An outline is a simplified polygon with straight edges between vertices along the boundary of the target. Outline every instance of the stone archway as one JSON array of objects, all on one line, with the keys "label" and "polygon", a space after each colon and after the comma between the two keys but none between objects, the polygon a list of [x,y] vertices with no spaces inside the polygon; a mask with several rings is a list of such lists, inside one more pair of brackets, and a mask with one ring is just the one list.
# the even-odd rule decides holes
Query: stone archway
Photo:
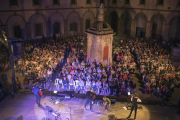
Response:
[{"label": "stone archway", "polygon": [[152,26],[151,27],[151,34],[152,38],[161,39],[162,39],[163,25],[165,21],[165,19],[163,15],[159,14],[157,14],[153,15],[153,17],[151,19]]},{"label": "stone archway", "polygon": [[142,12],[138,13],[135,17],[136,27],[136,36],[141,37],[145,37],[146,30],[147,18],[147,16],[143,13]]},{"label": "stone archway", "polygon": [[24,18],[23,18],[20,16],[12,16],[10,17],[9,17],[6,24],[7,24],[8,28],[8,32],[9,38],[16,38],[24,40],[27,40],[27,36],[26,25]]},{"label": "stone archway", "polygon": [[132,20],[130,13],[127,11],[125,11],[121,16],[122,24],[121,22],[122,30],[122,34],[128,36],[130,36],[131,28],[131,18]]},{"label": "stone archway", "polygon": [[169,35],[170,40],[175,42],[179,42],[180,40],[180,16],[177,16],[173,18],[170,22]]},{"label": "stone archway", "polygon": [[32,40],[33,39],[38,38],[42,38],[43,34],[45,37],[49,34],[48,30],[47,26],[48,26],[45,16],[44,16],[41,14],[35,14],[31,16],[29,20],[30,26],[30,31]]},{"label": "stone archway", "polygon": [[109,22],[111,26],[114,31],[114,33],[115,31],[117,35],[118,33],[117,34],[118,30],[118,15],[116,11],[113,11],[110,13]]},{"label": "stone archway", "polygon": [[[57,31],[59,31],[59,33],[64,34],[64,16],[62,14],[58,13],[55,13],[51,15],[50,20],[50,27],[51,37],[53,34],[57,34],[58,32]],[[55,26],[56,27],[57,27],[58,30],[56,30]],[[58,28],[57,26],[58,24]]]},{"label": "stone archway", "polygon": [[[83,28],[82,25],[83,27],[83,21],[84,20],[80,19],[80,15],[76,12],[72,12],[68,15],[67,20],[68,18],[68,34],[72,35],[76,33],[78,34],[82,32]],[[71,28],[72,23],[76,23],[76,30],[72,29]]]}]

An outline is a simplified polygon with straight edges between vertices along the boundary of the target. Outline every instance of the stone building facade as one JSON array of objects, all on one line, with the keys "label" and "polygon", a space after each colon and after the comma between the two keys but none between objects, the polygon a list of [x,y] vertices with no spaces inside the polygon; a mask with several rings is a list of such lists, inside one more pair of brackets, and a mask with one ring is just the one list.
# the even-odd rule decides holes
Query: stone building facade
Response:
[{"label": "stone building facade", "polygon": [[117,34],[117,35],[121,37],[128,36],[140,36],[147,37],[162,38],[166,40],[179,40],[180,26],[180,14],[179,16],[180,8],[180,0],[0,0],[0,31],[4,27],[8,38],[17,37],[25,40],[39,38],[43,35],[46,37],[53,36],[54,33],[61,33],[67,35],[73,34],[75,30],[76,32],[81,34],[95,22],[98,12],[98,8],[100,5],[100,3],[104,3],[105,11],[104,18],[111,26]]}]

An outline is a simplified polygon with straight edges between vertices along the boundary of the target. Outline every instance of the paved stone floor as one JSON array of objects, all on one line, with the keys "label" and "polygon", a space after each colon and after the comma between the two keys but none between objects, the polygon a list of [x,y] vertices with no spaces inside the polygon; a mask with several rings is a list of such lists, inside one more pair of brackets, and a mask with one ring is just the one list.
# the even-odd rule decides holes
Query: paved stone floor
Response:
[{"label": "paved stone floor", "polygon": [[[56,118],[50,113],[48,114],[49,109],[50,110],[57,111],[61,114],[58,120],[67,120],[66,117],[70,120],[108,120],[108,115],[113,114],[118,118],[118,119],[123,120],[127,117],[130,111],[131,110],[126,110],[122,107],[126,107],[126,103],[120,102],[116,102],[115,105],[110,106],[110,112],[109,112],[103,108],[105,107],[94,105],[93,108],[93,112],[89,110],[89,105],[85,111],[83,108],[85,101],[84,99],[73,98],[70,100],[65,100],[55,105],[54,104],[50,102],[50,96],[46,96],[40,100],[42,105],[43,106],[39,107],[35,103],[35,96],[32,94],[30,94],[16,93],[14,99],[11,98],[11,96],[6,97],[3,101],[0,102],[0,120],[42,120],[43,117],[50,118],[53,120]],[[137,114],[137,120],[180,120],[180,116],[178,113],[177,115],[178,108],[166,106],[162,107],[158,105],[139,105],[143,107],[141,108],[143,109],[138,109]],[[134,111],[131,117],[132,119],[134,116]]]}]

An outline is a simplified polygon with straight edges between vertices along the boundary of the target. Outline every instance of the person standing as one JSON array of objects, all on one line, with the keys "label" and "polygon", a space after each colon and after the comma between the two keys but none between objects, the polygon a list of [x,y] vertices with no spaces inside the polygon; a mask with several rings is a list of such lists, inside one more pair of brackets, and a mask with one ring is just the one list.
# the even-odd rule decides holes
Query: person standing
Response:
[{"label": "person standing", "polygon": [[127,118],[127,119],[131,117],[132,111],[135,110],[135,114],[134,119],[136,119],[137,107],[138,107],[137,102],[143,102],[137,97],[139,96],[135,93],[136,94],[132,94],[131,97],[132,104],[131,111],[128,117]]},{"label": "person standing", "polygon": [[40,104],[41,97],[39,93],[40,89],[37,87],[37,83],[33,88],[32,90],[36,96],[36,102],[38,105],[38,107],[42,106]]},{"label": "person standing", "polygon": [[46,80],[44,76],[41,76],[41,86],[44,90],[46,84]]},{"label": "person standing", "polygon": [[86,106],[89,102],[90,106],[90,110],[92,110],[92,95],[94,94],[92,88],[90,88],[90,89],[86,94],[86,101],[84,107],[85,110],[86,108]]}]

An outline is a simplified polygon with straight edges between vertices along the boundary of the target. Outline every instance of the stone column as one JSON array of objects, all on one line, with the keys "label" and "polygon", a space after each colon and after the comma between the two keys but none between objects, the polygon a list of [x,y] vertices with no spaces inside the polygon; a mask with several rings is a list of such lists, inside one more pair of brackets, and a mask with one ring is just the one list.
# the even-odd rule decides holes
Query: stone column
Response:
[{"label": "stone column", "polygon": [[64,21],[64,34],[67,35],[68,35],[69,31],[68,33],[68,20],[66,18]]},{"label": "stone column", "polygon": [[166,42],[169,38],[169,33],[170,25],[168,24],[163,24],[163,31],[162,32],[163,38]]},{"label": "stone column", "polygon": [[145,37],[147,38],[151,37],[151,22],[147,21],[146,28],[146,33]]},{"label": "stone column", "polygon": [[26,27],[27,37],[28,40],[32,39],[31,34],[31,23],[27,22],[29,23],[26,23]]},{"label": "stone column", "polygon": [[136,33],[136,20],[132,19],[131,22],[131,34],[129,34],[133,37],[135,37]]},{"label": "stone column", "polygon": [[98,20],[96,19],[98,18],[94,17],[94,22]]},{"label": "stone column", "polygon": [[83,34],[83,18],[80,18],[80,32],[79,30],[80,34]]}]

